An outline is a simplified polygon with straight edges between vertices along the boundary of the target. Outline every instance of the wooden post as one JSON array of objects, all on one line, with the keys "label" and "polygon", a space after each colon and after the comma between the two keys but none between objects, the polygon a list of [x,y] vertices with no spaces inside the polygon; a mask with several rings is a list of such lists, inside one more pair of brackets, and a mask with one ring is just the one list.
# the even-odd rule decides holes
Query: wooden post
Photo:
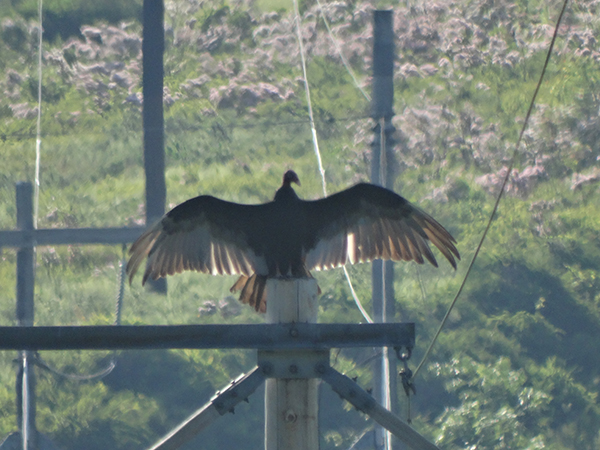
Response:
[{"label": "wooden post", "polygon": [[[318,379],[284,379],[267,379],[265,391],[265,450],[319,450],[318,417]],[[267,304],[266,319],[267,323],[296,323],[301,322],[316,323],[318,312],[317,294],[318,288],[315,279],[269,279],[267,283]],[[293,350],[289,356],[293,359]]]},{"label": "wooden post", "polygon": [[[36,414],[35,389],[35,375],[32,364],[32,351],[21,351],[20,356],[20,366],[16,381],[18,420],[18,426],[20,430],[23,450],[36,448],[37,434],[35,419]],[[17,250],[17,300],[16,313],[18,326],[33,326],[34,318],[34,249],[30,246]],[[33,219],[33,204],[32,200],[33,190],[31,183],[27,182],[21,182],[16,185],[17,222],[17,228],[22,231],[30,231],[34,230]]]}]

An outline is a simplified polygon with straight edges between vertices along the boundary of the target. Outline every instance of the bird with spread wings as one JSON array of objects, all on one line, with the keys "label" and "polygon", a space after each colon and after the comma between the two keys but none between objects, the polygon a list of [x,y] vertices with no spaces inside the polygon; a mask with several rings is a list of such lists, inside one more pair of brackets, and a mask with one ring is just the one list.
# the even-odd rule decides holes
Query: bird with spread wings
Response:
[{"label": "bird with spread wings", "polygon": [[216,275],[241,275],[231,290],[240,292],[240,302],[251,304],[257,311],[266,312],[266,282],[268,278],[283,277],[299,278],[312,277],[311,270],[326,270],[344,265],[371,261],[377,259],[423,263],[425,259],[437,268],[437,261],[428,243],[432,243],[455,269],[460,256],[450,233],[432,217],[392,191],[372,184],[360,183],[343,191],[317,200],[307,201],[299,198],[292,187],[292,183],[300,184],[297,174],[290,170],[283,175],[283,183],[270,203],[250,205],[233,203],[205,195],[193,198],[175,207],[140,236],[130,249],[131,256],[126,268],[130,282],[145,258],[147,258],[142,284],[150,278],[154,279],[190,270]]}]

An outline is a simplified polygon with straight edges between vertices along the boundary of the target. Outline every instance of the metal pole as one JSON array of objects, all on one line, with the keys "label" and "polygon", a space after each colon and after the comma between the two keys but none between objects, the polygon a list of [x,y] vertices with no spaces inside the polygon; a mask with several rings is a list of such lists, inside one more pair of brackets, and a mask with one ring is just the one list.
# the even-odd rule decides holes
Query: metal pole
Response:
[{"label": "metal pole", "polygon": [[[21,351],[20,356],[21,365],[16,383],[17,391],[18,424],[21,434],[23,450],[36,449],[37,433],[35,419],[36,406],[35,397],[35,375],[31,362],[32,351]],[[34,318],[34,247],[28,247],[17,250],[17,298],[16,313],[18,326],[33,326]],[[34,229],[33,220],[33,189],[31,183],[22,182],[16,184],[17,224],[17,228],[25,232],[30,232]]]},{"label": "metal pole", "polygon": [[[319,380],[314,378],[300,379],[275,378],[266,380],[265,395],[265,450],[319,450],[318,415],[318,390]],[[318,311],[317,294],[318,288],[315,279],[269,279],[267,283],[267,304],[266,319],[268,323],[316,322]],[[294,372],[293,364],[290,364],[290,371]],[[289,357],[293,360],[293,350]]]},{"label": "metal pole", "polygon": [[[163,0],[143,0],[143,38],[142,42],[143,62],[143,117],[144,139],[144,163],[146,178],[146,224],[150,225],[160,218],[165,212],[166,193],[164,143],[163,88],[164,69],[163,64],[164,42],[164,9]],[[150,288],[158,292],[166,293],[166,283],[165,278],[150,282]]]},{"label": "metal pole", "polygon": [[[372,105],[371,109],[372,117],[377,123],[374,129],[374,139],[372,143],[372,155],[371,176],[372,182],[393,189],[393,164],[388,164],[393,158],[393,145],[392,136],[394,129],[390,119],[394,116],[393,108],[394,94],[393,81],[394,53],[393,11],[375,10],[374,15],[373,76]],[[393,321],[395,310],[393,279],[393,263],[389,261],[374,261],[372,267],[372,284],[374,321],[379,322]],[[392,410],[397,410],[396,399],[396,370],[385,347],[381,357],[374,361],[374,395],[380,403]],[[376,427],[375,432],[376,449],[392,449],[392,436],[381,427]]]}]

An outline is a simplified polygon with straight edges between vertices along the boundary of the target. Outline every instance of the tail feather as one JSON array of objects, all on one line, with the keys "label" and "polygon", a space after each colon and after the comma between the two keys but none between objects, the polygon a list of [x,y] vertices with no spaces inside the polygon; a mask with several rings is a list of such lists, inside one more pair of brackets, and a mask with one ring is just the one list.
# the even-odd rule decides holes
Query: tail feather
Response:
[{"label": "tail feather", "polygon": [[241,291],[239,299],[241,303],[248,304],[256,309],[257,312],[266,313],[266,289],[267,275],[262,275],[254,274],[248,278],[246,275],[242,275],[230,289],[231,292]]},{"label": "tail feather", "polygon": [[[230,292],[234,293],[241,290],[239,299],[243,304],[248,304],[252,307],[254,307],[257,312],[266,313],[266,284],[268,279],[266,275],[259,275],[255,273],[251,276],[241,275],[234,285],[231,287]],[[318,286],[318,294],[321,295],[321,290]],[[309,272],[309,277],[312,277]]]}]

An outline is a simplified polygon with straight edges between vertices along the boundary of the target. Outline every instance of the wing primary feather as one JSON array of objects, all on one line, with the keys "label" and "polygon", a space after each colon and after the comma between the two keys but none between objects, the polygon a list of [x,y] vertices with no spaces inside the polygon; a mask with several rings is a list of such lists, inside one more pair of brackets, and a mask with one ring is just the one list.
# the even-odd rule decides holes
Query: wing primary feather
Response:
[{"label": "wing primary feather", "polygon": [[360,230],[360,226],[357,224],[354,228],[353,236],[354,236],[353,245],[354,243],[354,251],[355,259],[353,263],[358,263],[362,262],[362,248]]},{"label": "wing primary feather", "polygon": [[210,264],[211,274],[214,275],[219,275],[218,261],[217,250],[218,250],[216,244],[213,242],[210,243],[211,253]]},{"label": "wing primary feather", "polygon": [[340,236],[341,242],[340,256],[339,259],[340,265],[345,265],[348,261],[348,236],[346,230],[343,235]]},{"label": "wing primary feather", "polygon": [[402,254],[402,249],[400,244],[398,241],[398,235],[399,233],[398,228],[394,222],[388,222],[390,233],[388,237],[391,254],[393,260],[399,261],[403,259]]},{"label": "wing primary feather", "polygon": [[249,275],[252,273],[253,269],[252,265],[245,255],[241,253],[240,254],[240,260],[242,264],[242,273]]},{"label": "wing primary feather", "polygon": [[161,230],[157,230],[160,224],[158,224],[144,233],[132,246],[129,252],[132,255],[126,267],[126,271],[129,275],[129,281],[131,285],[134,274],[135,275],[144,259],[146,258],[154,245]]},{"label": "wing primary feather", "polygon": [[337,236],[336,239],[337,243],[336,254],[335,258],[333,262],[332,268],[338,267],[346,264],[347,260],[347,244],[346,233],[345,231]]},{"label": "wing primary feather", "polygon": [[193,257],[196,262],[196,267],[201,271],[209,274],[212,272],[211,253],[212,253],[211,248],[212,246],[210,241],[210,237],[207,229],[203,228],[199,236],[198,242],[194,243],[194,247],[193,245],[195,255]]},{"label": "wing primary feather", "polygon": [[225,270],[226,258],[224,257],[223,250],[223,245],[220,243],[216,243],[215,248],[215,260],[218,268],[219,274],[220,275],[222,275],[227,272]]},{"label": "wing primary feather", "polygon": [[418,242],[419,237],[415,233],[414,228],[407,227],[407,234],[409,246],[410,251],[413,258],[418,264],[423,264],[424,262],[423,258],[419,249]]},{"label": "wing primary feather", "polygon": [[225,269],[224,264],[226,263],[226,259],[224,258],[223,251],[223,247],[220,243],[216,243],[215,246],[215,262],[217,266],[218,274],[221,275],[225,274]]},{"label": "wing primary feather", "polygon": [[240,274],[241,272],[236,249],[231,247],[227,247],[227,252],[228,260],[230,267],[230,274]]},{"label": "wing primary feather", "polygon": [[[439,250],[446,258],[450,263],[455,270],[457,268],[457,264],[453,254],[451,252],[451,248],[449,247],[443,242],[429,229],[425,229],[425,231],[428,236],[430,240]],[[454,247],[450,242],[449,244]]]},{"label": "wing primary feather", "polygon": [[186,233],[182,238],[181,260],[181,264],[182,270],[196,270],[196,263],[198,256],[196,249],[196,245],[193,243],[189,233]]},{"label": "wing primary feather", "polygon": [[380,237],[380,244],[382,248],[381,251],[381,255],[382,259],[389,260],[393,259],[392,255],[393,251],[390,245],[390,236],[392,233],[391,227],[388,221],[382,218],[379,222],[379,226],[382,233]]},{"label": "wing primary feather", "polygon": [[369,259],[373,260],[374,259],[382,259],[382,236],[383,232],[381,228],[381,224],[379,220],[375,220],[371,222],[370,230],[369,234],[371,247],[369,254]]},{"label": "wing primary feather", "polygon": [[161,249],[155,245],[153,249],[150,253],[147,260],[147,269],[154,280],[160,272],[160,263],[163,257],[163,253]]},{"label": "wing primary feather", "polygon": [[226,244],[222,244],[222,252],[224,259],[224,265],[225,273],[230,275],[236,273],[236,272],[233,267],[233,263],[229,254],[228,246]]},{"label": "wing primary feather", "polygon": [[357,261],[356,256],[356,240],[355,233],[351,231],[346,236],[347,259],[352,264],[353,264]]},{"label": "wing primary feather", "polygon": [[396,237],[396,241],[400,247],[402,258],[405,261],[410,261],[410,254],[406,232],[406,226],[401,222],[397,222],[396,225],[397,230]]},{"label": "wing primary feather", "polygon": [[228,265],[228,274],[233,275],[233,274],[237,274],[239,273],[239,269],[237,268],[237,264],[235,260],[232,256],[232,252],[229,246],[225,246],[225,251],[227,259]]},{"label": "wing primary feather", "polygon": [[327,260],[327,268],[330,269],[337,267],[342,259],[342,251],[343,247],[344,235],[342,234],[338,234],[329,240],[331,242],[330,247],[328,253],[329,256]]},{"label": "wing primary feather", "polygon": [[424,256],[433,266],[437,267],[437,262],[426,240],[427,238],[424,232],[425,238],[420,235],[416,236],[416,240],[417,244],[422,256]]},{"label": "wing primary feather", "polygon": [[170,275],[172,274],[172,270],[171,268],[173,259],[173,255],[172,253],[168,253],[165,257],[165,263],[164,261],[163,272],[164,272],[166,277],[166,275]]},{"label": "wing primary feather", "polygon": [[364,262],[369,261],[373,259],[373,257],[376,253],[376,248],[374,240],[369,228],[372,228],[365,224],[362,225],[363,230],[364,230],[362,234],[365,241],[365,257]]},{"label": "wing primary feather", "polygon": [[363,262],[368,261],[368,232],[364,232],[367,231],[363,229],[363,224],[359,223],[357,226],[357,248],[359,256],[358,259],[359,262]]},{"label": "wing primary feather", "polygon": [[228,245],[224,245],[223,248],[226,264],[226,273],[230,275],[233,274],[237,273],[237,272],[234,267],[233,261],[230,255]]},{"label": "wing primary feather", "polygon": [[325,268],[330,270],[333,266],[333,262],[335,258],[335,254],[337,249],[337,241],[336,236],[332,238],[327,240],[325,245],[327,249],[325,253]]}]

